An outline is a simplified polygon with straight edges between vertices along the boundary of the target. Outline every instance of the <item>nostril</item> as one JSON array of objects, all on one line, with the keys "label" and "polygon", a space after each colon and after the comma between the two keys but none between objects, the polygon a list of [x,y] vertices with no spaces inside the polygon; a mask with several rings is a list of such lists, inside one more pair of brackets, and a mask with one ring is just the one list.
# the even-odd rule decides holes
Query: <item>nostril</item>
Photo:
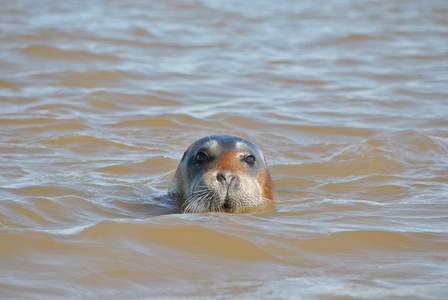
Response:
[{"label": "nostril", "polygon": [[231,182],[235,177],[234,175],[220,173],[218,174],[217,175],[217,180],[221,183],[223,183],[230,184]]},{"label": "nostril", "polygon": [[220,173],[220,174],[217,175],[217,180],[222,183],[225,183],[226,181],[226,179],[224,175]]}]

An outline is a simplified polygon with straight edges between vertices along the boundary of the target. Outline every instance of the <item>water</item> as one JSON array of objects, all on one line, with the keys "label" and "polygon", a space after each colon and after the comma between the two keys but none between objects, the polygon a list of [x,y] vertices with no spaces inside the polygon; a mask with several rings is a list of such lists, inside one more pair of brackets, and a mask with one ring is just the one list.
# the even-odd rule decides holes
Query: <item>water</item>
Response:
[{"label": "water", "polygon": [[[42,1],[2,1],[0,16],[0,297],[5,298],[84,298],[295,299],[446,299],[448,295],[448,3],[442,0],[420,1],[180,1]],[[253,214],[181,214],[164,195],[185,148],[198,137],[221,132],[237,134],[258,143],[266,155],[280,198],[271,212]]]}]

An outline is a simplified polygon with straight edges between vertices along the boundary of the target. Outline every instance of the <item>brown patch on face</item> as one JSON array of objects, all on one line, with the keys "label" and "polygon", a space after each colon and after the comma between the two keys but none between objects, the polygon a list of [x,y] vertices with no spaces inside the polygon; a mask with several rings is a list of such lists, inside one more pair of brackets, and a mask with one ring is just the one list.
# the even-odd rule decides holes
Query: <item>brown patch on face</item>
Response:
[{"label": "brown patch on face", "polygon": [[224,170],[229,171],[234,174],[243,171],[247,170],[247,168],[239,161],[238,157],[240,152],[236,151],[227,151],[222,153],[219,157],[214,163],[207,166],[206,170],[207,172],[213,169],[224,171]]},{"label": "brown patch on face", "polygon": [[270,173],[267,169],[260,171],[258,175],[256,180],[260,188],[262,197],[268,199],[275,201],[277,200],[277,193],[273,182]]}]

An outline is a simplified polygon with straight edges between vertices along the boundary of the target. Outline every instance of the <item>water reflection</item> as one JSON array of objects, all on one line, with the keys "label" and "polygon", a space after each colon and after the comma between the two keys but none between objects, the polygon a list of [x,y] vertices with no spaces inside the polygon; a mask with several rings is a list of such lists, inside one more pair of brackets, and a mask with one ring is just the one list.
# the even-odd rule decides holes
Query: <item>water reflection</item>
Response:
[{"label": "water reflection", "polygon": [[[448,10],[443,0],[394,2],[378,1],[337,1],[321,3],[310,1],[253,2],[229,1],[101,1],[86,3],[49,1],[38,5],[25,0],[3,2],[0,21],[2,39],[0,61],[0,229],[0,269],[2,298],[51,297],[153,297],[200,298],[207,297],[298,298],[446,298],[446,246],[448,238],[446,197],[448,184],[447,58]],[[280,198],[273,211],[262,214],[181,214],[164,196],[184,149],[199,137],[224,131],[252,139],[266,154]]]}]

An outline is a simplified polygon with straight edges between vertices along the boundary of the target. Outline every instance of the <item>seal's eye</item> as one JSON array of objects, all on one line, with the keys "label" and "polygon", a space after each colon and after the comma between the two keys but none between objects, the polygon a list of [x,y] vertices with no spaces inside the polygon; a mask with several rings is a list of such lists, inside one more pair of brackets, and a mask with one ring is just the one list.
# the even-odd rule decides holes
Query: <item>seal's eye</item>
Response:
[{"label": "seal's eye", "polygon": [[199,164],[200,163],[207,161],[209,157],[206,153],[202,152],[198,152],[196,156],[196,160]]},{"label": "seal's eye", "polygon": [[254,164],[256,160],[254,156],[252,155],[248,155],[248,156],[244,158],[244,162],[251,166],[254,165]]}]

